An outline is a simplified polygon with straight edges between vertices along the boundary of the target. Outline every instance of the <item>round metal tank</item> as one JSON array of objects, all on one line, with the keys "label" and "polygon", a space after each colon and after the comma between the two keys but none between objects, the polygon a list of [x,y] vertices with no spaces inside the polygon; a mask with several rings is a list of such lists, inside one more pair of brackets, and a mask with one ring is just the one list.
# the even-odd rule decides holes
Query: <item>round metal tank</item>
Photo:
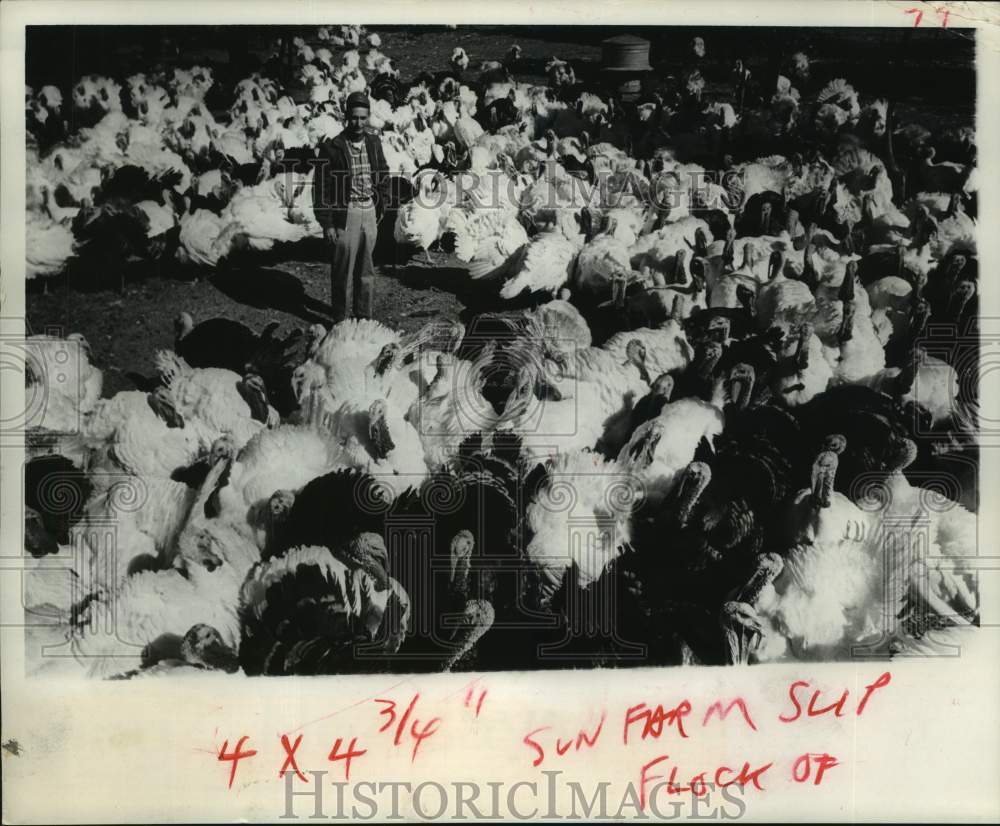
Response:
[{"label": "round metal tank", "polygon": [[650,41],[631,35],[621,35],[602,41],[602,68],[607,71],[616,72],[643,72],[652,70],[649,60]]},{"label": "round metal tank", "polygon": [[646,74],[652,70],[649,60],[650,41],[631,35],[620,35],[602,41],[602,74],[608,89],[623,101],[633,101],[641,94],[642,82]]}]

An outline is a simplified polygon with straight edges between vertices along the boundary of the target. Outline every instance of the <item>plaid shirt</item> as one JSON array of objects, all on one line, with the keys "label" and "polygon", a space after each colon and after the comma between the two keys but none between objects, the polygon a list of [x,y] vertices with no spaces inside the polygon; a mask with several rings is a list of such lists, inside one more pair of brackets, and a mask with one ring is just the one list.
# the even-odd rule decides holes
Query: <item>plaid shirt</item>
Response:
[{"label": "plaid shirt", "polygon": [[347,144],[349,151],[351,190],[349,194],[350,203],[369,205],[373,205],[373,192],[372,171],[363,137],[357,145],[348,139]]}]

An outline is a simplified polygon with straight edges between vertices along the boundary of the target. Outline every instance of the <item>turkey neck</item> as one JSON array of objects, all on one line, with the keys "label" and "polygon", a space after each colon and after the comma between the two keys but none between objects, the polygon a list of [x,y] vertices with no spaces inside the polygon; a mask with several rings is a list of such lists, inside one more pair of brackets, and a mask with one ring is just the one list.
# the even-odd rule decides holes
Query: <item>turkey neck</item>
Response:
[{"label": "turkey neck", "polygon": [[710,481],[711,477],[711,471],[708,465],[700,461],[689,466],[681,481],[679,493],[678,512],[678,524],[682,527],[686,526],[693,510]]},{"label": "turkey neck", "polygon": [[811,496],[814,509],[829,508],[831,504],[835,477],[839,461],[837,454],[831,451],[824,451],[819,454],[814,462],[812,472],[812,487]]},{"label": "turkey neck", "polygon": [[732,272],[734,269],[735,239],[735,233],[731,228],[727,235],[722,255],[722,263],[725,270]]},{"label": "turkey neck", "polygon": [[722,346],[713,342],[701,348],[696,363],[693,365],[696,377],[704,382],[710,381],[713,373],[722,355]]},{"label": "turkey neck", "polygon": [[767,553],[760,556],[754,573],[739,594],[740,600],[754,606],[759,599],[765,587],[774,581],[783,569],[784,565],[780,555],[773,553]]},{"label": "turkey neck", "polygon": [[371,407],[369,413],[370,418],[369,431],[369,436],[372,443],[373,453],[377,460],[384,460],[395,447],[389,431],[384,405],[379,406],[377,401]]},{"label": "turkey neck", "polygon": [[771,270],[769,274],[769,281],[773,282],[780,276],[783,274],[785,258],[780,250],[774,252],[771,257],[770,264]]},{"label": "turkey neck", "polygon": [[735,405],[741,410],[748,408],[753,391],[755,382],[752,370],[744,370],[737,373],[731,380],[731,390],[733,384],[737,385],[737,391],[733,396]]},{"label": "turkey neck", "polygon": [[686,271],[686,252],[683,250],[678,250],[675,256],[675,259],[671,283],[675,285],[683,285],[687,283],[688,279]]},{"label": "turkey neck", "polygon": [[837,336],[838,343],[842,345],[853,338],[853,324],[856,308],[856,303],[852,300],[843,303],[842,320]]}]

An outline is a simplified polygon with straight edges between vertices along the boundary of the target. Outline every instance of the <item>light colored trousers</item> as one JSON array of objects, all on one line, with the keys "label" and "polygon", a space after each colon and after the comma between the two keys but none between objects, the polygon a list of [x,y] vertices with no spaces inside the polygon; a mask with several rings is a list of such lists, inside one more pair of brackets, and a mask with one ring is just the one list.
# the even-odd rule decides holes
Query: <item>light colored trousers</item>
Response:
[{"label": "light colored trousers", "polygon": [[342,229],[337,229],[333,247],[331,277],[333,320],[338,322],[348,318],[371,318],[373,310],[375,272],[372,258],[378,231],[375,206],[367,207],[350,204],[347,209],[346,226]]}]

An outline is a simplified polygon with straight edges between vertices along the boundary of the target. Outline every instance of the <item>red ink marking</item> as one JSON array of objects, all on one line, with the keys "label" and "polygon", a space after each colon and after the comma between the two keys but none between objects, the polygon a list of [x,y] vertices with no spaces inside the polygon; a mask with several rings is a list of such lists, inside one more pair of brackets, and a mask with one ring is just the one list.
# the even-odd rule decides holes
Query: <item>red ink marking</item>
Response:
[{"label": "red ink marking", "polygon": [[849,692],[846,688],[838,701],[828,706],[821,708],[816,708],[816,704],[821,693],[819,690],[815,691],[809,703],[807,712],[810,717],[820,716],[833,710],[835,716],[839,718],[843,716],[842,710],[848,696]]},{"label": "red ink marking", "polygon": [[684,738],[688,737],[684,729],[683,720],[691,711],[691,703],[685,699],[675,707],[666,711],[662,705],[657,705],[655,710],[650,710],[644,702],[627,709],[623,732],[623,743],[627,745],[630,726],[635,722],[643,721],[643,728],[641,734],[643,740],[650,736],[655,739],[661,736],[664,725],[676,725],[680,736]]},{"label": "red ink marking", "polygon": [[912,8],[904,11],[905,14],[916,14],[914,25],[914,27],[918,27],[922,19],[923,13],[922,11],[916,8]]},{"label": "red ink marking", "polygon": [[885,672],[877,678],[875,682],[867,686],[864,694],[860,702],[856,713],[859,717],[863,712],[869,699],[875,691],[888,685],[891,680],[891,673]]},{"label": "red ink marking", "polygon": [[813,760],[816,764],[814,785],[820,785],[824,774],[827,770],[839,765],[838,760],[827,753],[815,754],[805,753],[795,760],[792,770],[792,776],[795,782],[802,783],[808,780],[813,774]]},{"label": "red ink marking", "polygon": [[690,789],[693,795],[697,797],[702,797],[708,795],[708,790],[704,778],[704,771],[695,776],[690,783]]},{"label": "red ink marking", "polygon": [[417,755],[417,751],[423,740],[431,736],[438,730],[441,719],[440,717],[435,717],[426,723],[422,729],[418,730],[418,722],[416,719],[411,727],[411,734],[414,739],[414,744],[410,762],[414,762]]},{"label": "red ink marking", "polygon": [[[557,737],[555,743],[555,749],[558,756],[563,756],[572,749],[578,752],[583,748],[592,748],[599,739],[607,716],[606,711],[602,711],[600,719],[592,733],[581,728],[576,735],[564,741],[562,738]],[[521,740],[524,744],[535,751],[537,755],[532,764],[533,768],[539,766],[545,760],[545,751],[543,746],[538,740],[534,739],[534,735],[550,729],[550,725],[534,729]]]},{"label": "red ink marking", "polygon": [[250,738],[245,735],[241,737],[232,753],[228,753],[228,740],[226,740],[218,754],[218,761],[232,761],[228,786],[230,790],[234,781],[238,763],[242,759],[249,758],[257,754],[257,750],[251,749],[244,751],[242,749],[243,745]]},{"label": "red ink marking", "polygon": [[532,739],[533,735],[550,728],[549,726],[543,726],[528,733],[522,740],[523,743],[536,751],[538,755],[533,762],[531,766],[536,767],[544,761],[545,754],[544,750],[539,743]]},{"label": "red ink marking", "polygon": [[669,755],[665,754],[653,759],[642,766],[640,773],[640,809],[645,810],[646,806],[646,784],[655,780],[663,779],[664,775],[647,775],[648,770],[658,764],[668,759]]},{"label": "red ink marking", "polygon": [[716,702],[708,708],[703,719],[703,727],[706,726],[713,713],[717,714],[723,722],[734,707],[739,709],[746,723],[755,731],[758,731],[742,698],[736,698],[730,702],[728,706],[723,710],[721,701]]},{"label": "red ink marking", "polygon": [[672,767],[669,779],[667,783],[667,788],[668,794],[681,794],[692,790],[689,786],[676,786],[677,767]]},{"label": "red ink marking", "polygon": [[286,755],[284,762],[279,772],[279,777],[282,777],[287,771],[290,764],[293,769],[295,774],[303,781],[307,783],[310,782],[299,769],[295,757],[295,753],[301,742],[303,735],[299,734],[294,743],[294,745],[290,744],[288,735],[284,733],[281,737],[281,743],[285,751]]},{"label": "red ink marking", "polygon": [[802,709],[795,695],[796,688],[801,687],[809,687],[809,681],[798,680],[792,683],[789,688],[789,696],[796,710],[794,715],[789,717],[781,714],[778,719],[785,723],[789,723],[798,719],[801,715]]},{"label": "red ink marking", "polygon": [[342,743],[342,738],[338,737],[335,742],[328,756],[328,760],[334,762],[341,760],[345,760],[345,780],[349,780],[351,762],[353,758],[366,754],[367,749],[356,749],[356,737],[352,739],[345,752],[341,755],[340,750]]},{"label": "red ink marking", "polygon": [[760,783],[760,778],[766,771],[772,767],[773,762],[770,762],[757,769],[751,771],[749,763],[745,762],[740,772],[737,780],[737,784],[744,787],[752,783],[759,790],[763,791],[764,787]]},{"label": "red ink marking", "polygon": [[[481,711],[483,703],[488,692],[484,688],[479,695],[474,710],[475,716],[478,717]],[[470,684],[464,700],[464,706],[471,709],[471,704],[472,702],[476,680]]]},{"label": "red ink marking", "polygon": [[[420,696],[418,692],[413,698],[396,725],[396,701],[376,698],[375,701],[387,705],[379,714],[389,717],[386,721],[378,731],[383,732],[395,724],[396,728],[393,742],[395,746],[399,746],[406,731],[406,726]],[[415,758],[421,742],[435,733],[441,721],[441,717],[434,717],[421,728],[419,728],[419,720],[415,718],[409,730],[410,734],[415,741],[411,758],[411,763]]]},{"label": "red ink marking", "polygon": [[576,750],[580,750],[581,746],[585,744],[588,748],[592,748],[595,744],[601,733],[606,717],[606,711],[602,711],[601,718],[592,736],[588,736],[582,728],[579,732],[576,743]]},{"label": "red ink marking", "polygon": [[946,28],[948,19],[950,12],[947,8],[935,8],[936,13],[941,15],[943,11],[943,18],[941,24],[942,28]]},{"label": "red ink marking", "polygon": [[[385,731],[395,723],[397,715],[395,710],[397,705],[396,701],[376,698],[374,702],[387,704],[387,707],[380,711],[380,714],[388,716],[388,718],[382,727],[377,730],[381,733]],[[416,694],[413,698],[397,728],[394,740],[394,745],[399,745],[406,722],[420,694]]]},{"label": "red ink marking", "polygon": [[[368,696],[332,712],[310,720],[289,731],[289,733],[294,733],[299,731],[308,726],[327,720],[344,712],[368,702],[374,698],[374,695]],[[402,680],[392,685],[383,690],[387,693],[408,681]]]}]

